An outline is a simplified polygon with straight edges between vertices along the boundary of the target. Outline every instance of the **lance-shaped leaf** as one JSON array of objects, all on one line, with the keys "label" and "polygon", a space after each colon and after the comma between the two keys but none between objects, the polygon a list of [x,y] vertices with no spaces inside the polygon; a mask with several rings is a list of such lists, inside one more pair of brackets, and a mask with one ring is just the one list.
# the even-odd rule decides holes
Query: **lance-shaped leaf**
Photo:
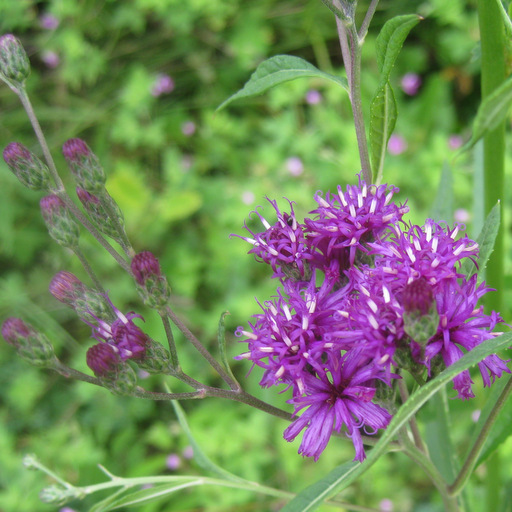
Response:
[{"label": "lance-shaped leaf", "polygon": [[242,98],[258,95],[279,84],[302,77],[314,77],[327,79],[339,85],[348,91],[348,84],[346,79],[322,71],[303,59],[295,56],[285,55],[278,55],[264,61],[260,64],[242,89],[230,97],[217,108],[218,111],[223,108],[233,101]]},{"label": "lance-shaped leaf", "polygon": [[301,492],[283,508],[281,512],[307,512],[315,510],[322,502],[348,486],[357,478],[366,472],[385,452],[387,446],[400,430],[424,403],[461,372],[473,366],[488,356],[497,352],[502,349],[510,346],[512,342],[512,333],[508,333],[484,342],[466,354],[452,365],[447,368],[431,381],[418,389],[397,412],[383,434],[380,440],[370,452],[364,463],[348,463],[336,468],[323,478]]},{"label": "lance-shaped leaf", "polygon": [[[480,233],[476,241],[479,246],[479,256],[477,262],[479,267],[478,270],[479,275],[485,268],[489,258],[493,250],[500,223],[500,203],[498,202],[492,209],[487,217]],[[472,260],[467,259],[462,267],[462,273],[466,274],[469,277],[477,270],[475,265]]]},{"label": "lance-shaped leaf", "polygon": [[510,77],[498,87],[489,95],[485,98],[478,109],[473,125],[473,131],[470,140],[460,149],[459,154],[473,147],[475,143],[498,126],[506,118],[512,98],[512,77]]},{"label": "lance-shaped leaf", "polygon": [[385,23],[376,41],[377,59],[380,71],[379,84],[372,100],[370,108],[370,132],[371,158],[374,183],[380,183],[382,178],[383,164],[388,141],[395,126],[397,115],[397,109],[393,91],[389,82],[390,73],[406,38],[411,29],[422,19],[416,15],[404,15],[395,17]]}]

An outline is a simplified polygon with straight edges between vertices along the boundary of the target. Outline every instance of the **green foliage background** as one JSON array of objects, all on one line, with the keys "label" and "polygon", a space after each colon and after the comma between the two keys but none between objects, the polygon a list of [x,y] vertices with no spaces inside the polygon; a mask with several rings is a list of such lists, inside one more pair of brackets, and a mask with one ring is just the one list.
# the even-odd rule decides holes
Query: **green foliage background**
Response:
[{"label": "green foliage background", "polygon": [[[174,307],[205,344],[215,351],[216,325],[223,310],[227,309],[228,348],[232,357],[244,349],[230,333],[259,309],[253,298],[264,301],[276,290],[268,269],[247,256],[248,245],[229,234],[240,233],[250,211],[261,204],[272,221],[265,195],[285,205],[284,197],[294,200],[299,217],[314,208],[313,193],[355,181],[359,166],[348,97],[333,84],[315,80],[290,82],[258,98],[237,103],[215,114],[216,107],[240,88],[261,60],[283,52],[306,58],[325,71],[343,74],[334,18],[318,0],[207,0],[103,0],[64,1],[0,0],[0,33],[14,32],[27,48],[33,68],[27,88],[65,182],[73,189],[59,148],[67,138],[80,137],[88,141],[108,172],[108,190],[124,211],[128,233],[136,250],[152,250],[159,258],[172,286]],[[21,467],[22,454],[31,452],[73,484],[100,482],[99,462],[122,477],[169,473],[164,461],[171,452],[181,455],[188,443],[168,404],[111,396],[107,391],[32,368],[18,359],[6,344],[0,345],[0,509],[4,512],[50,511],[59,509],[39,502],[38,491],[50,481]],[[460,0],[381,0],[364,49],[363,92],[368,102],[378,82],[374,43],[379,29],[393,14],[418,13],[425,17],[409,36],[392,76],[400,111],[396,131],[407,140],[407,148],[401,155],[388,155],[383,181],[400,186],[399,202],[409,201],[411,222],[422,223],[430,210],[444,163],[455,156],[448,143],[451,134],[469,138],[469,125],[479,103],[478,31],[474,4]],[[91,343],[89,329],[49,295],[47,285],[58,270],[68,270],[87,280],[77,261],[50,241],[38,211],[39,194],[23,189],[1,161],[0,166],[0,317],[20,316],[50,335],[62,360],[86,372],[84,354]],[[198,441],[215,461],[238,475],[295,492],[353,455],[351,444],[335,438],[317,464],[295,454],[299,443],[287,444],[282,438],[283,422],[239,404],[208,400],[183,403]],[[367,477],[343,494],[343,500],[377,508],[382,499],[393,499],[395,510],[425,512],[440,510],[440,502],[422,473],[397,453],[380,460]],[[141,511],[232,511],[278,510],[279,502],[240,491],[196,488],[159,503],[145,505]],[[143,313],[148,334],[162,341],[164,333],[155,314],[142,308],[131,282],[87,235],[81,243],[118,308]],[[455,207],[470,211],[469,235],[477,235],[483,214],[478,194],[478,150],[453,162]],[[18,141],[40,152],[18,100],[5,85],[0,88],[0,144]],[[470,403],[449,402],[457,420],[452,427],[461,451],[471,432],[471,413],[485,404],[485,391]],[[184,369],[214,384],[219,381],[182,338],[177,340]],[[234,362],[234,371],[252,393],[284,408],[287,396],[259,389],[257,369],[245,380],[248,364]],[[419,73],[424,81],[417,96],[409,97],[400,90],[400,78],[407,72]],[[151,96],[152,85],[160,72],[172,76],[176,87],[169,95]],[[304,173],[293,177],[286,165],[291,156],[303,160]],[[41,15],[50,13],[60,21],[55,31],[41,28]],[[181,474],[201,473],[193,460],[182,459]],[[44,65],[45,52],[55,52],[61,61],[55,69]],[[323,100],[314,106],[304,99],[311,88],[320,91]],[[86,511],[95,499],[69,504],[77,511]],[[475,496],[479,496],[483,464],[474,476]],[[145,380],[149,389],[162,390],[158,378]],[[194,121],[196,132],[187,137],[182,126]],[[510,442],[501,448],[505,455],[512,451]],[[510,319],[510,307],[502,316]]]}]

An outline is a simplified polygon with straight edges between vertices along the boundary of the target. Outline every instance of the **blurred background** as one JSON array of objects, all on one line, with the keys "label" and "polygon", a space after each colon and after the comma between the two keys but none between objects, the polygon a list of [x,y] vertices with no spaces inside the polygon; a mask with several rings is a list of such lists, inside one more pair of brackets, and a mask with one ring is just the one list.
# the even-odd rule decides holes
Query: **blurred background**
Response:
[{"label": "blurred background", "polygon": [[[0,0],[0,33],[14,33],[26,47],[33,69],[27,88],[61,174],[73,196],[74,187],[61,154],[61,145],[70,137],[84,138],[100,159],[108,175],[107,188],[124,212],[128,234],[136,250],[150,250],[158,257],[172,287],[174,308],[201,340],[216,354],[217,325],[222,312],[229,309],[226,325],[230,357],[246,350],[231,333],[259,310],[255,297],[262,302],[276,292],[270,269],[246,254],[250,246],[230,233],[243,234],[243,222],[259,204],[270,222],[275,221],[265,195],[284,206],[293,199],[299,219],[314,208],[313,193],[356,182],[360,167],[349,101],[344,91],[322,80],[303,79],[285,84],[257,98],[237,102],[216,113],[217,106],[238,90],[263,59],[285,53],[303,57],[324,71],[344,75],[333,15],[317,0],[189,0],[88,0],[66,1]],[[52,482],[42,474],[23,469],[22,454],[33,453],[68,481],[81,486],[103,480],[98,463],[125,477],[155,474],[201,474],[170,404],[112,396],[108,391],[29,367],[3,341],[0,347],[0,511],[5,512],[54,511],[60,508],[40,503],[38,490]],[[422,224],[430,212],[444,165],[452,165],[454,188],[453,219],[466,224],[470,235],[477,237],[483,213],[473,191],[478,188],[479,150],[454,159],[457,149],[467,140],[480,97],[478,31],[475,2],[463,0],[381,0],[364,47],[362,85],[367,115],[378,78],[374,39],[385,21],[398,14],[418,13],[425,18],[411,33],[391,75],[400,113],[388,150],[383,181],[401,188],[395,199],[410,205],[409,221]],[[85,352],[92,343],[90,329],[47,292],[49,280],[60,270],[70,270],[90,285],[77,260],[50,240],[39,212],[39,194],[23,188],[1,160],[0,167],[0,320],[18,315],[49,335],[61,360],[86,372]],[[241,404],[211,399],[184,403],[195,438],[218,464],[245,478],[295,492],[354,456],[351,443],[335,438],[317,463],[297,456],[299,441],[289,444],[281,438],[286,423]],[[440,499],[423,473],[400,454],[390,454],[341,496],[350,502],[387,511],[432,512],[442,510]],[[139,508],[144,511],[277,511],[282,502],[241,491],[199,487]],[[85,233],[80,243],[119,310],[140,312],[146,318],[145,329],[154,339],[165,341],[158,316],[141,305],[131,280]],[[19,141],[39,155],[40,149],[16,96],[3,83],[0,87],[0,145]],[[466,404],[450,401],[458,450],[462,454],[486,392]],[[287,395],[259,388],[260,370],[250,373],[247,362],[233,362],[234,371],[252,394],[291,411]],[[180,336],[177,337],[183,369],[212,385],[221,383]],[[88,510],[97,497],[68,504],[76,512]],[[161,380],[152,376],[141,382],[147,389],[162,390]],[[483,464],[472,479],[477,497],[486,468]],[[429,406],[419,412],[428,431]],[[360,0],[361,13],[370,2]],[[502,453],[512,452],[508,443]]]}]

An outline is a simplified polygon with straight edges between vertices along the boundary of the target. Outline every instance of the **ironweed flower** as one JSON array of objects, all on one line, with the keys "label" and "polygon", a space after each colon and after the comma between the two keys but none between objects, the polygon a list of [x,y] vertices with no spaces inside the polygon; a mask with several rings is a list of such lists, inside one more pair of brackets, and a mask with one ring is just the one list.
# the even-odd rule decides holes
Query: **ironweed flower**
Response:
[{"label": "ironweed flower", "polygon": [[89,348],[86,355],[86,360],[87,364],[97,377],[103,377],[107,375],[115,375],[121,362],[120,358],[113,346],[107,343],[100,342]]},{"label": "ironweed flower", "polygon": [[380,368],[370,363],[358,350],[347,353],[340,357],[336,367],[328,367],[316,377],[310,374],[304,375],[305,391],[304,396],[298,396],[288,401],[295,406],[294,414],[307,407],[307,410],[284,431],[284,438],[290,442],[305,428],[299,451],[302,455],[318,459],[328,443],[333,431],[339,432],[345,426],[347,436],[351,438],[356,452],[354,460],[363,461],[365,456],[360,430],[367,434],[374,434],[379,429],[386,428],[392,415],[384,408],[372,402],[376,392],[374,380],[384,378]]},{"label": "ironweed flower", "polygon": [[380,238],[383,232],[393,224],[397,225],[401,218],[409,209],[406,205],[399,206],[390,201],[398,188],[385,186],[368,186],[359,176],[359,185],[347,186],[345,193],[339,185],[337,194],[327,194],[324,199],[319,191],[315,196],[315,200],[320,207],[309,213],[317,215],[315,219],[305,219],[307,240],[309,244],[321,253],[324,258],[323,267],[333,259],[340,261],[343,270],[355,264],[357,253],[368,253],[368,243]]},{"label": "ironweed flower", "polygon": [[275,200],[267,199],[277,213],[277,222],[272,225],[256,210],[254,211],[266,230],[260,233],[254,233],[245,222],[244,227],[252,236],[246,237],[236,235],[254,246],[248,254],[254,254],[256,258],[270,265],[274,272],[274,277],[281,277],[288,275],[297,278],[308,278],[308,261],[311,257],[303,232],[304,226],[297,221],[293,207],[293,202],[289,201],[290,205],[290,214],[280,211]]},{"label": "ironweed flower", "polygon": [[22,144],[16,142],[12,142],[6,146],[3,152],[3,158],[10,169],[22,184],[28,188],[34,190],[47,190],[50,184],[49,171],[47,166],[36,156],[32,153]]},{"label": "ironweed flower", "polygon": [[139,292],[147,306],[158,309],[167,305],[171,291],[166,279],[162,274],[158,260],[150,251],[144,251],[134,256],[131,263],[131,269],[137,283]]}]

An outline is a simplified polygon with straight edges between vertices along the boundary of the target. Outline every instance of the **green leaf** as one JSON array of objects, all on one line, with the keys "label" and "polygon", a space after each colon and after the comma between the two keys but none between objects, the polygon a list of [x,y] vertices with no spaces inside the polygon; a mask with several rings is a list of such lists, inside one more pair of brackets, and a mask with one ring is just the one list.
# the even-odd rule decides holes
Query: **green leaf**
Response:
[{"label": "green leaf", "polygon": [[235,383],[237,380],[232,372],[229,361],[227,355],[226,347],[225,330],[225,317],[230,313],[227,311],[223,312],[219,321],[218,328],[218,340],[220,355],[221,362],[224,368]]},{"label": "green leaf", "polygon": [[404,15],[395,17],[385,23],[376,41],[377,57],[380,73],[379,84],[371,102],[370,111],[370,134],[371,156],[371,166],[373,170],[373,182],[379,184],[382,179],[384,161],[388,142],[396,123],[397,115],[397,109],[396,102],[392,88],[389,82],[391,72],[397,57],[410,30],[422,19],[416,15]]},{"label": "green leaf", "polygon": [[371,155],[371,167],[373,171],[373,182],[378,185],[381,182],[383,173],[383,166],[387,148],[387,144],[396,124],[397,114],[397,108],[394,94],[389,82],[386,82],[381,89],[378,90],[372,100],[370,108],[370,133]]},{"label": "green leaf", "polygon": [[495,353],[501,349],[510,346],[512,342],[512,333],[507,333],[485,342],[473,349],[452,365],[447,368],[435,378],[418,389],[397,412],[383,434],[380,440],[369,453],[364,463],[350,463],[337,467],[326,476],[301,492],[283,508],[281,512],[303,512],[315,510],[326,499],[345,488],[370,468],[386,450],[387,445],[395,438],[399,431],[424,403],[461,372],[476,364],[487,356]]},{"label": "green leaf", "polygon": [[512,77],[510,77],[498,87],[489,95],[485,99],[481,104],[479,108],[473,124],[473,132],[470,140],[459,150],[458,155],[473,147],[475,143],[483,137],[489,132],[495,129],[500,123],[504,121],[508,113],[509,106],[512,101]]},{"label": "green leaf", "polygon": [[[493,250],[500,223],[500,203],[498,202],[492,209],[488,216],[476,241],[479,246],[479,252],[478,263],[479,267],[478,272],[479,275],[485,270],[488,260]],[[466,274],[469,278],[477,269],[475,264],[468,258],[462,266],[462,273]]]},{"label": "green leaf", "polygon": [[388,81],[392,68],[407,36],[410,31],[422,18],[417,15],[404,15],[397,16],[389,20],[385,23],[378,36],[376,42],[377,58],[381,76],[380,81],[381,85]]},{"label": "green leaf", "polygon": [[440,182],[434,203],[431,210],[431,218],[438,222],[443,220],[446,221],[453,219],[453,202],[454,198],[453,187],[453,175],[452,170],[449,164],[446,161],[443,166]]},{"label": "green leaf", "polygon": [[241,90],[230,97],[217,108],[217,112],[233,101],[242,98],[261,94],[273,87],[279,84],[302,77],[318,77],[327,79],[341,86],[348,91],[348,85],[347,80],[321,71],[317,68],[305,60],[298,57],[286,55],[278,55],[264,61],[260,64]]},{"label": "green leaf", "polygon": [[232,481],[241,482],[245,482],[245,480],[233,474],[214,463],[204,452],[193,436],[187,421],[185,413],[181,406],[177,400],[170,401],[171,402],[181,426],[188,438],[194,452],[194,460],[203,469],[217,475],[222,478]]}]

